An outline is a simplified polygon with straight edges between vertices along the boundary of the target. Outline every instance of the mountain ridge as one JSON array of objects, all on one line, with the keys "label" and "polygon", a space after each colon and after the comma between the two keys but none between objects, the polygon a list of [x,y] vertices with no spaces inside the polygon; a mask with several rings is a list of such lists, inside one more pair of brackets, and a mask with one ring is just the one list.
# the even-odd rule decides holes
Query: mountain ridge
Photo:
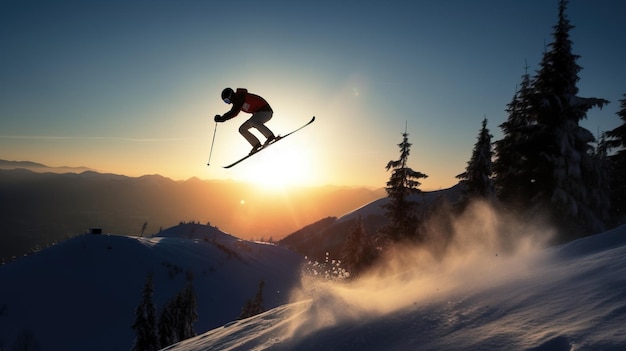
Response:
[{"label": "mountain ridge", "polygon": [[0,170],[27,169],[36,172],[66,173],[81,173],[87,171],[92,171],[93,169],[83,166],[79,166],[75,167],[71,166],[50,166],[43,164],[31,161],[15,161],[0,159]]}]

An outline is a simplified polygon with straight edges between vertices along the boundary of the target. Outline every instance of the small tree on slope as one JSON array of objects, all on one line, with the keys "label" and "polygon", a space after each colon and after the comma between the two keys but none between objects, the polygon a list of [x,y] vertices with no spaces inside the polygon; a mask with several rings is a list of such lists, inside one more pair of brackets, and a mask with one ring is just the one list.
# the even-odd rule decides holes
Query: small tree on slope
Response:
[{"label": "small tree on slope", "polygon": [[159,339],[162,347],[168,346],[177,342],[196,336],[193,324],[198,320],[197,307],[197,301],[192,282],[193,280],[191,273],[188,273],[187,279],[188,281],[186,287],[164,305],[160,315],[158,326],[159,334]]},{"label": "small tree on slope", "polygon": [[259,284],[257,293],[254,298],[247,301],[243,307],[239,318],[243,319],[251,317],[261,313],[265,311],[263,304],[263,290],[265,283],[263,279]]},{"label": "small tree on slope", "polygon": [[197,299],[193,287],[191,274],[189,274],[187,284],[183,291],[179,293],[176,299],[178,306],[180,310],[181,320],[178,321],[177,326],[178,326],[177,330],[180,340],[184,340],[196,336],[193,324],[198,320],[197,307]]},{"label": "small tree on slope", "polygon": [[359,215],[347,238],[343,248],[341,260],[345,268],[349,273],[351,278],[356,278],[361,273],[372,265],[378,254],[370,237],[365,230],[362,217]]},{"label": "small tree on slope", "polygon": [[163,306],[159,315],[158,326],[158,331],[160,346],[165,347],[171,345],[179,341],[175,328],[176,320],[180,316],[177,316],[176,303],[176,299],[171,299]]},{"label": "small tree on slope", "polygon": [[159,345],[156,328],[156,310],[152,300],[153,290],[153,283],[152,274],[149,274],[143,288],[142,300],[136,311],[136,319],[132,327],[136,333],[136,338],[131,351],[153,351],[159,349]]}]

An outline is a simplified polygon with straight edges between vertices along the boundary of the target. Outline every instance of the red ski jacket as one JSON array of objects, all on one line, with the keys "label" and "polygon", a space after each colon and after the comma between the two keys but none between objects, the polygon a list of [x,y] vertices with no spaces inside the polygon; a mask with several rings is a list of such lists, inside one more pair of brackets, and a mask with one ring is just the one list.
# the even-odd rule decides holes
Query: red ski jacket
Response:
[{"label": "red ski jacket", "polygon": [[249,93],[247,89],[241,88],[237,88],[233,94],[231,100],[233,105],[230,111],[226,112],[222,117],[227,120],[233,118],[238,115],[240,111],[253,114],[262,111],[266,111],[273,112],[270,106],[265,99],[257,95]]}]

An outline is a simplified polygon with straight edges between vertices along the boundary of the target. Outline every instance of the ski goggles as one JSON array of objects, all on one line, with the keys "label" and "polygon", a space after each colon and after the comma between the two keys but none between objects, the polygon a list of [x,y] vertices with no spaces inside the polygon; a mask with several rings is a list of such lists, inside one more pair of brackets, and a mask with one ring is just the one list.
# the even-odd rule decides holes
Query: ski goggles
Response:
[{"label": "ski goggles", "polygon": [[224,98],[223,100],[226,104],[230,104],[231,102],[232,101],[228,98]]}]

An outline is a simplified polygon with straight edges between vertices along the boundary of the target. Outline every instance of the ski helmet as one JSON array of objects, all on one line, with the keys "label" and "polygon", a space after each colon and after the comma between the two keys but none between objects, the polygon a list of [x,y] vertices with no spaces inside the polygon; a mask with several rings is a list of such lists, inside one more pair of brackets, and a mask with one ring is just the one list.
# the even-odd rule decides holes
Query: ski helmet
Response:
[{"label": "ski helmet", "polygon": [[225,103],[229,104],[231,103],[231,99],[234,92],[231,88],[226,88],[222,91],[221,96],[222,98]]}]

